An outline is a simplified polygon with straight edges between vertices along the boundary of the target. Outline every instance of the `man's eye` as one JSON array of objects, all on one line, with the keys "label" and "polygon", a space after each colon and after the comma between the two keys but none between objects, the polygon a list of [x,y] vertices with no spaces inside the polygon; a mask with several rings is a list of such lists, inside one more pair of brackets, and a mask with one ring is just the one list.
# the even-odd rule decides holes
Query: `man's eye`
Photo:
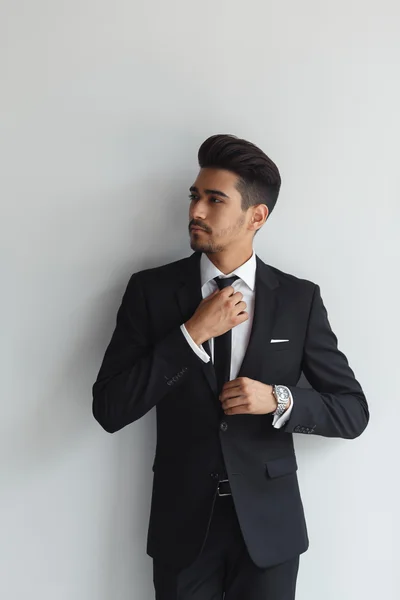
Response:
[{"label": "man's eye", "polygon": [[[189,197],[190,201],[196,201],[200,198],[197,195],[193,194],[189,194]],[[215,203],[221,203],[223,202],[219,199],[215,197],[211,197],[210,200],[210,202]]]}]

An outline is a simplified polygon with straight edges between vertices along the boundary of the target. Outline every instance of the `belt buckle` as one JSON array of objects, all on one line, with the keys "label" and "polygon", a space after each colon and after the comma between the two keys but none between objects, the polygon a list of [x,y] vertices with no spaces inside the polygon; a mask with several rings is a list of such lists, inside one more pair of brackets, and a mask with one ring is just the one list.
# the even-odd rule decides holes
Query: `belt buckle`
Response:
[{"label": "belt buckle", "polygon": [[230,480],[226,479],[224,480],[220,480],[218,483],[218,489],[217,487],[218,494],[220,497],[229,496],[232,494],[230,493],[221,493],[219,487],[221,483],[227,482]]}]

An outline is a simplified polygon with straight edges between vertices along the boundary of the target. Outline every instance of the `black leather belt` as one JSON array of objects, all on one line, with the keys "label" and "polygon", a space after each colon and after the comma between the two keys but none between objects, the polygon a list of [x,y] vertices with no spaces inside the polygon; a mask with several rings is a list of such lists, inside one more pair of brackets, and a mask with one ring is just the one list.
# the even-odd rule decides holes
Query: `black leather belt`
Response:
[{"label": "black leather belt", "polygon": [[218,496],[230,496],[232,495],[229,481],[226,479],[227,480],[223,480],[219,481],[217,490]]}]

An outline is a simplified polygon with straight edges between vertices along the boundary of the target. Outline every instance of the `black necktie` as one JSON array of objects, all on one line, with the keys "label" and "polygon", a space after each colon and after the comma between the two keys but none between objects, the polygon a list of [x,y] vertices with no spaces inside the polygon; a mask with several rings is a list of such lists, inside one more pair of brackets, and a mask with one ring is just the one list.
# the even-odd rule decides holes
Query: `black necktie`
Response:
[{"label": "black necktie", "polygon": [[[232,335],[232,331],[230,330],[220,336],[214,338],[214,366],[217,378],[218,394],[220,394],[225,383],[230,380],[231,355]],[[222,278],[218,277],[214,278],[220,290],[232,285],[235,280],[239,278],[238,276],[233,276],[228,278]]]}]

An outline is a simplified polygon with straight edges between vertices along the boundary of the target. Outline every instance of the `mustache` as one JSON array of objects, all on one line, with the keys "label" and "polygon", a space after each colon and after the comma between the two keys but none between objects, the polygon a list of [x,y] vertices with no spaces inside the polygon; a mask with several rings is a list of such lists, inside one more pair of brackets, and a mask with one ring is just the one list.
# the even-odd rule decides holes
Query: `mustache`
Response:
[{"label": "mustache", "polygon": [[208,229],[201,224],[195,222],[191,222],[189,225],[189,229],[193,227],[197,227],[205,231],[209,231]]}]

